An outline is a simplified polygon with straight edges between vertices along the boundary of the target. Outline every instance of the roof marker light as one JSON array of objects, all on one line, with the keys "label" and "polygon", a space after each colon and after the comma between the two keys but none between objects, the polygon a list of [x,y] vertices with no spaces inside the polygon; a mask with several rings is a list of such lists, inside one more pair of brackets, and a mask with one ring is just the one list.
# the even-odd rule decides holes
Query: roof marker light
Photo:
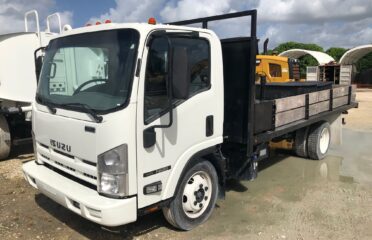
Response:
[{"label": "roof marker light", "polygon": [[102,23],[98,21],[94,24],[96,25],[100,25]]},{"label": "roof marker light", "polygon": [[92,24],[90,23],[88,23],[84,26],[89,27],[87,26],[92,26]]},{"label": "roof marker light", "polygon": [[152,17],[148,19],[148,24],[155,25],[157,24],[155,23],[157,23],[155,18]]},{"label": "roof marker light", "polygon": [[110,20],[106,20],[105,23],[106,24],[112,23],[112,21]]}]

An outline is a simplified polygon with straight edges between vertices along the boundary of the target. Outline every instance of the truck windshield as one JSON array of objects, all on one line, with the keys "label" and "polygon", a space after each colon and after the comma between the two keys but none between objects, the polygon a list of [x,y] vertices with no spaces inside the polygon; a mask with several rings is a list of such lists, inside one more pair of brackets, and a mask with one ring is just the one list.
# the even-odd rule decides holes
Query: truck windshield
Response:
[{"label": "truck windshield", "polygon": [[98,113],[106,113],[126,105],[129,100],[139,39],[139,33],[133,29],[107,30],[106,31],[87,33],[58,38],[50,42],[49,46],[47,47],[37,92],[37,101],[41,104],[63,108],[84,111],[88,108]]}]

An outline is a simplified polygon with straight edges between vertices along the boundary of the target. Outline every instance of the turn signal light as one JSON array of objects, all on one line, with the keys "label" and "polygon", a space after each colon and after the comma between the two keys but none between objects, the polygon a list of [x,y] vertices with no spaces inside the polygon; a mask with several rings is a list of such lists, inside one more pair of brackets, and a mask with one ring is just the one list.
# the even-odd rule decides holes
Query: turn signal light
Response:
[{"label": "turn signal light", "polygon": [[152,17],[148,19],[148,24],[155,25],[157,24],[155,23],[157,23],[155,18]]}]

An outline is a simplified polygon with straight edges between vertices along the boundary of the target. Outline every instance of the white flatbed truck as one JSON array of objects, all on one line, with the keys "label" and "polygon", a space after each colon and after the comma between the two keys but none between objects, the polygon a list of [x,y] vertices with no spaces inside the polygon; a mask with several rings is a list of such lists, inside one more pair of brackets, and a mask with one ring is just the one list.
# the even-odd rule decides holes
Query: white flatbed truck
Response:
[{"label": "white flatbed truck", "polygon": [[[285,96],[272,99],[256,98],[255,81],[255,58],[257,50],[256,25],[256,10],[247,11],[167,24],[155,24],[153,19],[147,23],[116,24],[112,23],[80,28],[65,32],[51,41],[47,48],[35,101],[33,105],[33,128],[35,155],[36,159],[23,165],[24,174],[27,181],[45,195],[84,218],[105,226],[118,226],[136,221],[138,216],[162,209],[167,220],[174,226],[183,230],[190,230],[207,220],[214,208],[217,198],[224,196],[226,179],[254,179],[257,174],[257,164],[268,157],[269,141],[284,138],[295,138],[297,154],[314,159],[322,159],[326,155],[334,130],[341,129],[340,115],[345,111],[357,106],[353,87],[311,84],[291,86],[284,93],[282,88],[278,94]],[[207,29],[208,22],[243,16],[251,17],[251,36],[220,40],[214,32]],[[193,28],[179,25],[202,23],[204,28]],[[64,85],[64,89],[54,89],[51,83],[56,81]]]},{"label": "white flatbed truck", "polygon": [[[31,112],[32,108],[31,103],[35,98],[37,82],[37,72],[41,66],[40,57],[42,57],[42,47],[46,46],[51,38],[58,34],[50,32],[50,21],[56,18],[59,24],[61,30],[61,23],[59,14],[55,13],[47,17],[47,30],[44,32],[40,32],[39,19],[36,9],[25,13],[25,32],[15,33],[0,35],[0,130],[0,160],[8,157],[10,153],[12,146],[24,143],[31,143]],[[29,31],[32,16],[34,18],[33,22],[36,27],[36,32]]]}]

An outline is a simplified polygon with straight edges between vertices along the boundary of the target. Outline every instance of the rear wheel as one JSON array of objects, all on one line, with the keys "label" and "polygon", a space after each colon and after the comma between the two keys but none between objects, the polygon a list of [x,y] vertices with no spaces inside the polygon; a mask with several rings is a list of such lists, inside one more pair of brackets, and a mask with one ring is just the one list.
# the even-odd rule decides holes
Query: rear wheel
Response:
[{"label": "rear wheel", "polygon": [[0,115],[0,160],[2,160],[8,158],[10,153],[11,147],[11,137],[8,123],[5,117],[6,116]]},{"label": "rear wheel", "polygon": [[314,125],[312,128],[311,126],[307,142],[308,152],[310,158],[315,160],[319,160],[323,159],[326,155],[330,146],[331,136],[330,124],[328,122],[325,122]]},{"label": "rear wheel", "polygon": [[294,148],[296,155],[298,155],[300,157],[307,158],[308,156],[307,141],[309,128],[307,127],[306,127],[296,131],[295,135]]},{"label": "rear wheel", "polygon": [[163,208],[164,216],[171,225],[182,230],[190,230],[206,221],[210,216],[213,211],[217,199],[218,187],[218,177],[215,169],[211,163],[207,161],[204,161],[197,164],[188,170],[183,179],[177,192],[175,197],[170,204],[169,207]]}]

